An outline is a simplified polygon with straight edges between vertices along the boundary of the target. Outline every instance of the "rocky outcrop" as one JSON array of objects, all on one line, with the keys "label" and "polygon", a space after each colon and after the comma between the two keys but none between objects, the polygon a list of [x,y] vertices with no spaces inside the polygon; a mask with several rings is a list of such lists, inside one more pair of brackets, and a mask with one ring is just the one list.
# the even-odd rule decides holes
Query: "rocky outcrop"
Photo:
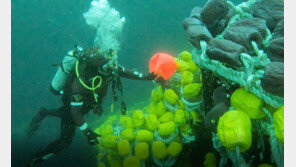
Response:
[{"label": "rocky outcrop", "polygon": [[281,37],[274,39],[270,42],[268,47],[267,50],[267,54],[269,59],[273,62],[284,62],[284,37]]},{"label": "rocky outcrop", "polygon": [[263,78],[261,80],[261,85],[264,90],[269,93],[277,96],[284,97],[284,63],[280,62],[270,62],[266,67],[264,71],[265,71]]},{"label": "rocky outcrop", "polygon": [[238,67],[243,65],[241,61],[240,60],[240,53],[245,52],[246,52],[246,48],[229,40],[221,39],[214,39],[208,43],[208,46],[206,52],[208,57],[211,59],[217,60],[225,63],[231,66],[233,66]]}]

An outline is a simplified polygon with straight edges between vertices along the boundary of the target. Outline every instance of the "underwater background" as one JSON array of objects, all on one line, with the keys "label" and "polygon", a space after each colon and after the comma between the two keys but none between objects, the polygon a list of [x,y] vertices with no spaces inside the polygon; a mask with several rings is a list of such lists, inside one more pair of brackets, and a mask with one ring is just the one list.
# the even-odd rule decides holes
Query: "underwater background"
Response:
[{"label": "underwater background", "polygon": [[[12,109],[11,126],[11,156],[12,166],[23,166],[26,162],[32,158],[34,153],[39,149],[43,149],[51,142],[59,137],[60,126],[60,122],[59,118],[47,117],[43,122],[41,127],[33,137],[29,138],[25,135],[30,121],[40,107],[53,108],[57,108],[61,106],[61,98],[50,93],[49,86],[57,68],[51,65],[56,64],[61,62],[66,52],[72,49],[76,43],[84,48],[92,46],[96,31],[86,24],[82,14],[88,10],[91,1],[81,0],[52,0],[48,1],[38,0],[25,1],[19,0],[12,0],[11,5],[11,40],[12,64],[11,93],[12,97],[11,102]],[[169,53],[174,56],[184,50],[192,51],[193,47],[187,42],[185,32],[182,26],[182,22],[190,13],[191,9],[195,6],[203,6],[207,0],[130,0],[109,0],[110,5],[119,11],[120,15],[126,18],[126,22],[123,28],[123,32],[121,44],[121,49],[118,54],[119,58],[119,63],[129,69],[136,69],[144,73],[148,73],[148,63],[150,58],[157,52],[164,51]],[[68,148],[52,158],[39,165],[40,166],[53,166],[58,167],[73,166],[96,166],[97,164],[95,148],[88,145],[86,138],[78,129],[72,143]],[[140,106],[148,105],[151,91],[154,86],[152,82],[127,80],[123,78],[123,85],[125,101],[128,108],[136,108]],[[110,105],[113,101],[110,91],[103,104],[104,114],[100,117],[92,113],[85,115],[91,126],[96,122],[105,120],[110,114]],[[115,103],[115,112],[119,112],[119,104]],[[242,1],[231,1],[236,5]]]}]

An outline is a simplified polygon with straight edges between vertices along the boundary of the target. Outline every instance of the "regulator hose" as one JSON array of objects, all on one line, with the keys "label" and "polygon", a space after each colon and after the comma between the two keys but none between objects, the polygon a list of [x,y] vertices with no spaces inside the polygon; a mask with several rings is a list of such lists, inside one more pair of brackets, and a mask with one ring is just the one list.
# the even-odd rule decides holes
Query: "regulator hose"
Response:
[{"label": "regulator hose", "polygon": [[[90,87],[86,85],[80,77],[78,68],[79,66],[79,62],[77,59],[75,69],[77,78],[78,78],[80,83],[87,89],[93,91],[95,100],[97,101],[95,102],[98,102],[95,92],[95,90],[99,88],[101,86],[102,82],[102,77],[100,76],[95,76],[92,80],[92,86]],[[100,79],[99,83],[95,86],[95,82],[98,78]]]}]

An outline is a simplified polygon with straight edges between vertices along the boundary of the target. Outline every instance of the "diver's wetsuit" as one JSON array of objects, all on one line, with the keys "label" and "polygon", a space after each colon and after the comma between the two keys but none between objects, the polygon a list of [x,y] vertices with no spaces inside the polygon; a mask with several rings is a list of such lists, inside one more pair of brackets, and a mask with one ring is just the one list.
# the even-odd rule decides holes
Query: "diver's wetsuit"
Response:
[{"label": "diver's wetsuit", "polygon": [[[75,79],[72,88],[71,104],[78,104],[76,105],[71,105],[71,110],[73,118],[73,119],[78,126],[80,126],[85,122],[81,114],[85,114],[80,111],[87,112],[84,108],[87,108],[89,104],[90,105],[94,105],[96,104],[93,92],[88,90],[85,88],[83,86],[78,79]],[[119,77],[123,77],[131,79],[144,80],[151,80],[154,78],[147,75],[143,75],[143,74],[136,71],[133,71],[125,70],[125,68],[121,66],[119,66],[118,71],[112,74],[112,72],[103,72],[99,72],[99,74],[102,78],[102,82],[101,85],[95,92],[97,95],[99,103],[96,105],[100,105],[107,92],[108,86],[112,81],[114,85],[114,88],[116,85],[118,89],[121,90],[121,81]],[[83,73],[83,76],[88,76],[84,78],[93,78],[95,75],[91,72],[95,71],[98,71],[96,67],[96,69],[92,69],[92,66],[87,66],[90,68],[86,68]],[[88,85],[92,84],[89,81]],[[83,79],[84,81],[88,79]],[[81,105],[79,107],[79,104],[83,104]]]},{"label": "diver's wetsuit", "polygon": [[35,158],[30,162],[28,166],[32,166],[38,163],[51,157],[69,146],[76,131],[76,127],[79,127],[86,122],[84,121],[83,115],[89,112],[96,105],[100,107],[101,103],[107,92],[108,86],[113,81],[114,86],[121,90],[121,83],[119,77],[123,77],[131,79],[144,80],[153,80],[155,76],[149,75],[144,75],[136,71],[130,71],[121,66],[119,66],[117,71],[102,71],[98,70],[98,66],[90,64],[87,62],[82,62],[79,67],[80,77],[86,85],[91,85],[90,79],[98,75],[102,77],[102,81],[101,85],[95,92],[98,98],[98,103],[96,103],[94,96],[94,92],[85,88],[80,82],[78,78],[73,78],[69,80],[65,86],[64,93],[62,97],[63,106],[58,109],[54,109],[50,110],[44,109],[40,110],[38,114],[32,119],[31,125],[35,123],[33,126],[33,131],[36,131],[39,126],[41,122],[47,115],[56,116],[61,118],[61,127],[60,138],[48,145],[46,149],[42,152],[38,152]]}]

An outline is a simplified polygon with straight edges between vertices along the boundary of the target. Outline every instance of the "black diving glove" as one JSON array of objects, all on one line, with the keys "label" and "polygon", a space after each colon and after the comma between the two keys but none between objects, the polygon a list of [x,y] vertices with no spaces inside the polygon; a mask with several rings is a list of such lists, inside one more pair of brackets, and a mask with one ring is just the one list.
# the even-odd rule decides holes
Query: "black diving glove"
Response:
[{"label": "black diving glove", "polygon": [[154,72],[147,74],[146,77],[148,80],[154,80],[156,78],[156,74],[155,76]]},{"label": "black diving glove", "polygon": [[95,145],[99,144],[97,137],[99,137],[101,136],[97,134],[92,131],[88,128],[84,130],[83,131],[83,132],[86,136],[88,139],[89,145]]}]

